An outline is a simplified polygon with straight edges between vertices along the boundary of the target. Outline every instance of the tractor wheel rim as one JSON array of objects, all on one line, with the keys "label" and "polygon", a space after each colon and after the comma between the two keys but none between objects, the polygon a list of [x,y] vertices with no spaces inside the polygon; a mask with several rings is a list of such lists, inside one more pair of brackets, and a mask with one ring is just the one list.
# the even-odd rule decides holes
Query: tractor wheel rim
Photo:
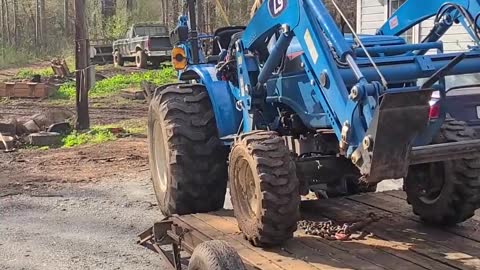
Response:
[{"label": "tractor wheel rim", "polygon": [[430,204],[436,202],[439,198],[442,192],[445,182],[446,173],[444,164],[440,162],[428,164],[419,171],[417,173],[417,191],[419,195],[419,199],[425,203]]},{"label": "tractor wheel rim", "polygon": [[163,132],[159,122],[155,122],[153,133],[157,136],[154,136],[154,148],[155,154],[154,156],[155,160],[155,164],[156,174],[159,180],[159,186],[162,192],[166,192],[167,188],[167,167],[166,150]]},{"label": "tractor wheel rim", "polygon": [[250,217],[256,217],[256,210],[258,207],[259,202],[258,200],[255,181],[252,169],[250,165],[246,159],[241,159],[239,169],[237,173],[237,181],[239,188],[240,186],[240,191],[245,202],[243,211]]}]

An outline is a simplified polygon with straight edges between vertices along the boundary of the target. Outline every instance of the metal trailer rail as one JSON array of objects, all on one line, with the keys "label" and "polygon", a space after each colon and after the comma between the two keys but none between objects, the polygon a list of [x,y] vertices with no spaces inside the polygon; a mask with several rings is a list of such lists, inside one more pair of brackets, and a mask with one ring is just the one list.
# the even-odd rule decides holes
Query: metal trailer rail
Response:
[{"label": "metal trailer rail", "polygon": [[306,234],[301,228],[295,233],[295,237],[280,248],[264,249],[254,247],[244,240],[232,211],[224,210],[207,214],[195,214],[183,216],[174,216],[157,223],[151,228],[139,235],[140,239],[139,243],[158,253],[171,265],[171,269],[182,269],[181,265],[186,263],[185,252],[191,255],[197,245],[212,240],[223,240],[230,244],[240,255],[247,269],[270,269],[274,270],[291,269],[408,269],[433,269],[437,270],[460,269],[480,269],[480,212],[468,221],[457,226],[443,229],[430,227],[421,223],[411,212],[402,191],[391,191],[380,193],[371,193],[342,198],[324,200],[306,201],[302,203],[302,218],[311,221],[330,221],[340,224],[364,220],[367,215],[373,214],[378,217],[377,221],[366,228],[367,234],[354,234],[340,241]]}]

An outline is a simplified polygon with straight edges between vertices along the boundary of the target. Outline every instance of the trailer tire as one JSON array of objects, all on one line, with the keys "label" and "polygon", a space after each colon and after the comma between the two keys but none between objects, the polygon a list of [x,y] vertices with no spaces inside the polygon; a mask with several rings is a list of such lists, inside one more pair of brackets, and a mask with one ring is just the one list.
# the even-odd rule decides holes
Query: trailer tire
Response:
[{"label": "trailer tire", "polygon": [[208,94],[203,85],[176,84],[157,90],[149,106],[148,133],[150,166],[154,188],[161,209],[164,215],[201,213],[219,210],[224,204],[227,181],[227,150],[219,139],[214,115]]},{"label": "trailer tire", "polygon": [[224,241],[216,240],[212,240],[203,243],[197,246],[194,251],[192,255],[188,266],[188,270],[246,270],[245,266],[236,250],[234,248]]},{"label": "trailer tire", "polygon": [[[410,166],[408,175],[405,179],[404,188],[407,194],[407,202],[412,205],[414,214],[419,215],[424,222],[435,225],[453,225],[464,221],[472,217],[480,206],[480,158],[464,158],[462,159]],[[467,126],[465,122],[448,119],[441,128],[438,136],[434,138],[433,143],[441,143],[467,141],[475,138],[475,131],[471,128]]]},{"label": "trailer tire", "polygon": [[292,237],[297,228],[297,222],[300,217],[299,208],[300,204],[299,181],[297,177],[295,164],[283,139],[276,132],[266,131],[255,131],[242,136],[235,142],[229,157],[229,179],[231,198],[235,216],[246,239],[255,246],[275,246],[283,243]]},{"label": "trailer tire", "polygon": [[144,69],[147,67],[147,63],[148,57],[144,51],[142,50],[138,50],[136,53],[135,59],[136,67],[139,68]]},{"label": "trailer tire", "polygon": [[117,67],[125,66],[124,65],[124,60],[122,56],[119,51],[115,51],[114,54],[113,58],[114,62],[114,66]]}]

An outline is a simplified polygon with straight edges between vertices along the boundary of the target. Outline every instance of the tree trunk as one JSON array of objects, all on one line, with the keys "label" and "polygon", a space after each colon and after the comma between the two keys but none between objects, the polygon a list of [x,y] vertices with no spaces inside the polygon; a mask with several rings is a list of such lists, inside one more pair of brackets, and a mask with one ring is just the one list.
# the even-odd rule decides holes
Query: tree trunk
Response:
[{"label": "tree trunk", "polygon": [[128,12],[129,12],[133,11],[134,7],[134,0],[126,0],[126,8]]},{"label": "tree trunk", "polygon": [[17,1],[19,0],[13,0],[13,28],[14,38],[14,42],[13,42],[15,46],[18,46],[19,42],[18,37],[18,22],[17,18],[18,14],[18,5]]},{"label": "tree trunk", "polygon": [[201,33],[205,33],[207,30],[205,26],[205,22],[204,5],[204,0],[197,0],[198,14],[198,28],[200,32]]},{"label": "tree trunk", "polygon": [[172,9],[173,11],[171,17],[170,17],[168,25],[171,27],[175,25],[178,17],[180,13],[179,8],[179,1],[177,0],[173,0],[172,3],[173,7]]},{"label": "tree trunk", "polygon": [[68,13],[69,7],[69,0],[64,0],[64,8],[63,15],[64,15],[63,19],[64,31],[65,37],[67,37],[68,38],[70,34],[69,15],[69,11]]},{"label": "tree trunk", "polygon": [[46,19],[46,15],[45,0],[40,0],[40,8],[39,6],[40,13],[39,11],[40,17],[40,34],[42,46],[45,46],[47,42],[47,34]]},{"label": "tree trunk", "polygon": [[41,42],[40,41],[40,9],[40,0],[36,0],[35,5],[35,44],[37,48],[39,47]]},{"label": "tree trunk", "polygon": [[0,31],[1,37],[0,44],[2,47],[3,48],[5,44],[6,37],[5,24],[5,13],[4,4],[4,0],[0,0],[0,24],[1,26]]},{"label": "tree trunk", "polygon": [[12,36],[11,31],[10,18],[9,5],[8,0],[6,0],[4,1],[5,13],[5,18],[7,37],[7,41],[8,45],[12,46]]}]

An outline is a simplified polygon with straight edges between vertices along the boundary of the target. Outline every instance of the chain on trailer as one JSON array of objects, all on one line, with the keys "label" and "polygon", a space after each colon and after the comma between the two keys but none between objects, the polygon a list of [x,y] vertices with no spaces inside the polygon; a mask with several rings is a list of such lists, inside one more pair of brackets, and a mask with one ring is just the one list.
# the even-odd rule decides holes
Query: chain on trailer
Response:
[{"label": "chain on trailer", "polygon": [[364,231],[368,226],[372,224],[381,220],[382,219],[373,213],[369,213],[366,218],[352,223],[336,224],[331,220],[317,222],[319,221],[302,220],[298,222],[298,227],[306,232],[304,233],[308,235],[318,236],[327,240],[334,240],[345,241],[353,239],[353,234],[359,234],[359,238],[369,234],[368,232]]}]

